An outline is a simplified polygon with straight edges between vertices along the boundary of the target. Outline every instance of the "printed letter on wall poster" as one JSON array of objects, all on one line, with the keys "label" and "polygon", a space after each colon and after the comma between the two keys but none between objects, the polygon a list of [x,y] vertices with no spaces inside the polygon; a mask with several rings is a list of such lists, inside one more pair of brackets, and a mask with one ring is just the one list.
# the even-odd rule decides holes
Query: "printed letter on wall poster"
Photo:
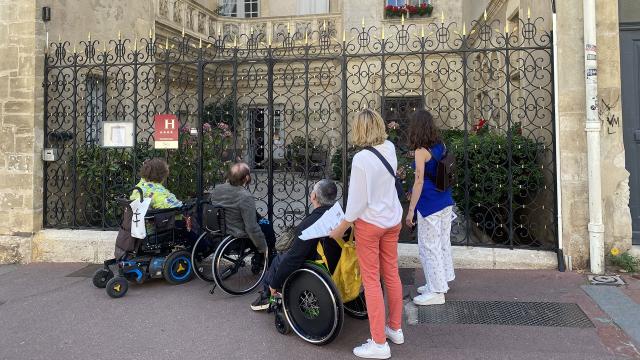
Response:
[{"label": "printed letter on wall poster", "polygon": [[179,123],[176,115],[170,114],[158,114],[154,116],[154,145],[155,149],[178,149],[179,145]]}]

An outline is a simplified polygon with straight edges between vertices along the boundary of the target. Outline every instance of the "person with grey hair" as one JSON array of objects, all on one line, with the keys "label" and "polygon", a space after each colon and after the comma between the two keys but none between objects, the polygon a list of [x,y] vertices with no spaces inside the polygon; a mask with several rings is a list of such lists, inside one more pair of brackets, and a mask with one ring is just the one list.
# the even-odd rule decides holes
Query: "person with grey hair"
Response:
[{"label": "person with grey hair", "polygon": [[280,291],[283,283],[289,275],[302,266],[306,260],[316,260],[321,259],[316,251],[317,245],[321,241],[328,263],[329,271],[333,272],[341,254],[341,248],[334,240],[327,237],[307,240],[301,240],[299,237],[303,231],[313,224],[330,208],[335,204],[337,196],[337,186],[333,181],[324,179],[316,183],[309,197],[314,209],[295,229],[296,238],[292,242],[291,248],[285,252],[276,256],[273,260],[269,269],[263,280],[263,288],[258,297],[251,305],[251,309],[255,311],[268,309],[270,295]]}]

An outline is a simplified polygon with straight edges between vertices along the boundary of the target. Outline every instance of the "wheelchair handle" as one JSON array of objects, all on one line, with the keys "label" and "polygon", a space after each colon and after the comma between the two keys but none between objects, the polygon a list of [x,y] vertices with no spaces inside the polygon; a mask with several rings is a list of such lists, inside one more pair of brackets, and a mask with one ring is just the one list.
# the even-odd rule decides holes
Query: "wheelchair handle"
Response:
[{"label": "wheelchair handle", "polygon": [[141,188],[136,186],[137,187],[135,187],[130,191],[137,191],[139,193],[140,201],[141,203],[144,199],[143,194],[143,192]]}]

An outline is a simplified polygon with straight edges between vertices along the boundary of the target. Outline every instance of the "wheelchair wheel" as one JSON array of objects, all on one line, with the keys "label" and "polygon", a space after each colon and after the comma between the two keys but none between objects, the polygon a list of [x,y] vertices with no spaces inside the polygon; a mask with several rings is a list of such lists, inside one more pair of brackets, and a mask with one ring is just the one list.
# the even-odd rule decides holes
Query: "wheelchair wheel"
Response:
[{"label": "wheelchair wheel", "polygon": [[96,270],[93,276],[92,281],[95,287],[100,288],[105,288],[108,281],[114,277],[114,276],[113,272],[108,269],[104,268],[103,268]]},{"label": "wheelchair wheel", "polygon": [[128,282],[125,278],[120,276],[116,276],[109,280],[106,285],[106,291],[109,296],[113,298],[118,298],[122,297],[127,293],[128,289]]},{"label": "wheelchair wheel", "polygon": [[361,292],[357,298],[351,301],[344,303],[344,310],[346,314],[355,319],[364,320],[368,318],[367,310],[364,292]]},{"label": "wheelchair wheel", "polygon": [[344,319],[344,309],[338,291],[327,271],[314,264],[305,264],[302,268],[295,271],[288,277],[283,286],[282,292],[283,296],[283,311],[294,332],[304,340],[316,345],[324,345],[333,341],[341,331]]},{"label": "wheelchair wheel", "polygon": [[179,250],[171,253],[165,260],[163,270],[163,276],[168,283],[175,285],[185,283],[191,280],[193,274],[189,251]]},{"label": "wheelchair wheel", "polygon": [[192,250],[191,259],[193,270],[197,277],[207,282],[214,282],[212,267],[214,254],[216,249],[220,242],[220,237],[211,235],[209,232],[205,231],[197,240]]},{"label": "wheelchair wheel", "polygon": [[267,270],[267,258],[269,257],[259,253],[253,244],[250,239],[236,238],[229,236],[222,241],[216,250],[214,255],[212,268],[214,281],[225,292],[232,295],[242,295],[250,292],[256,288],[262,280]]}]

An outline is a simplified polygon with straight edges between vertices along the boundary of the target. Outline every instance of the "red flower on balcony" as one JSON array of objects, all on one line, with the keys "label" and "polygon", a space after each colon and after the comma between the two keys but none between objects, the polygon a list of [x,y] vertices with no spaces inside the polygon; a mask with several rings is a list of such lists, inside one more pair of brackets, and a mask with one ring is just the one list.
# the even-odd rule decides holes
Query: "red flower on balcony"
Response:
[{"label": "red flower on balcony", "polygon": [[400,17],[403,15],[406,17],[410,15],[416,16],[431,16],[433,10],[433,6],[429,3],[423,2],[419,5],[404,5],[400,6],[386,5],[384,8],[386,18],[396,17]]}]

